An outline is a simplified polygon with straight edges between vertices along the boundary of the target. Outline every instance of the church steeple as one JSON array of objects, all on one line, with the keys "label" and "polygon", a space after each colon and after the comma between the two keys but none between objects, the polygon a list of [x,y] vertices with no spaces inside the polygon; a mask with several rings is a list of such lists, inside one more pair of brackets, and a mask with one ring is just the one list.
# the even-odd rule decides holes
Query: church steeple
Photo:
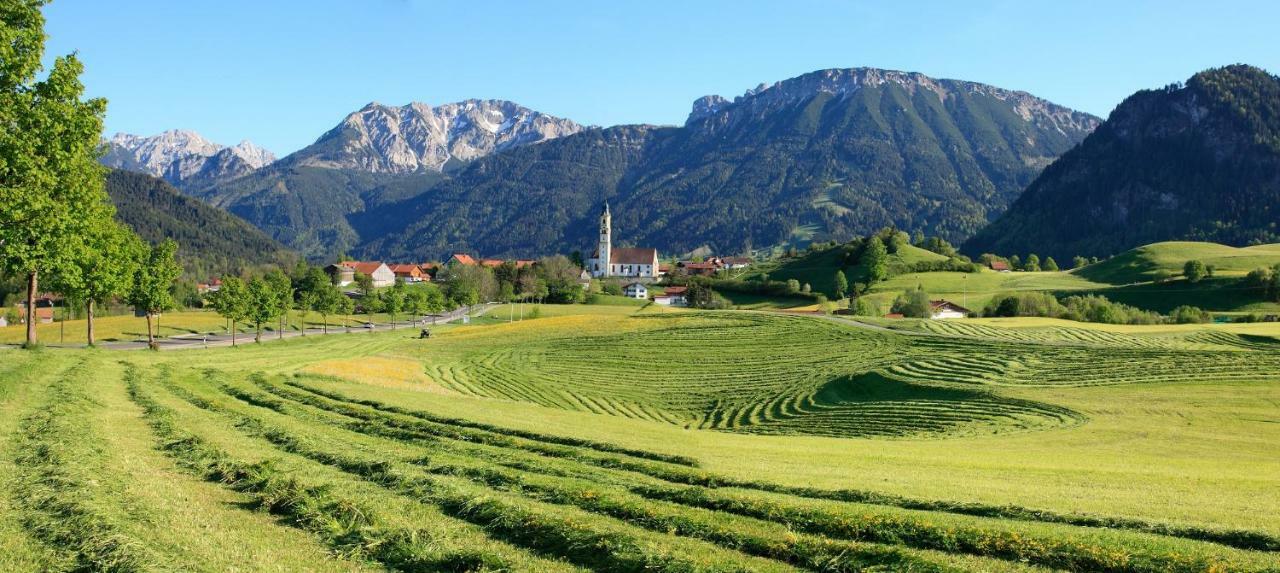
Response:
[{"label": "church steeple", "polygon": [[609,202],[605,201],[600,217],[599,241],[597,249],[597,266],[596,273],[600,276],[610,276],[611,272],[611,216],[608,203]]}]

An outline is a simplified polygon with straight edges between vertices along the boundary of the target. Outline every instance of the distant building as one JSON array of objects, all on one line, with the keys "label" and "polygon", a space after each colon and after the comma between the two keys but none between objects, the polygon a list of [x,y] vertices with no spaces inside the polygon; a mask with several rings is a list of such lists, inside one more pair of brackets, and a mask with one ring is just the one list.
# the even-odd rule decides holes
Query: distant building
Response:
[{"label": "distant building", "polygon": [[684,262],[680,263],[680,267],[684,269],[687,274],[692,275],[709,276],[713,275],[722,268],[718,262],[712,261],[704,262]]},{"label": "distant building", "polygon": [[624,297],[638,299],[648,299],[648,288],[643,284],[636,281],[625,286],[623,290]]},{"label": "distant building", "polygon": [[930,301],[931,309],[931,319],[942,319],[965,318],[972,314],[970,310],[945,300],[936,300]]},{"label": "distant building", "polygon": [[445,262],[446,266],[453,266],[457,265],[470,266],[474,266],[479,263],[474,258],[467,254],[463,253],[455,253]]},{"label": "distant building", "polygon": [[410,264],[394,264],[389,266],[395,278],[403,280],[405,282],[420,282],[424,280],[424,274],[422,270],[418,265]]},{"label": "distant building", "polygon": [[658,277],[659,266],[657,250],[652,248],[612,248],[611,215],[606,201],[600,216],[599,237],[597,249],[587,263],[588,269],[593,277],[601,278],[612,277],[632,278],[652,281]]},{"label": "distant building", "polygon": [[[359,273],[369,276],[372,280],[373,287],[378,288],[392,286],[395,282],[395,274],[386,264],[376,261],[344,261],[337,264],[338,269],[350,268],[352,271],[352,283],[354,280],[354,274]],[[338,286],[345,286],[340,281]]]},{"label": "distant building", "polygon": [[656,304],[667,306],[680,307],[687,306],[687,300],[686,295],[687,291],[687,287],[666,287],[663,294],[653,296],[653,299]]},{"label": "distant building", "polygon": [[989,264],[991,270],[999,272],[1011,272],[1011,267],[1007,262],[999,260],[992,260]]},{"label": "distant building", "polygon": [[752,258],[744,257],[726,257],[720,260],[720,261],[724,268],[732,270],[735,270],[749,267],[753,262]]}]

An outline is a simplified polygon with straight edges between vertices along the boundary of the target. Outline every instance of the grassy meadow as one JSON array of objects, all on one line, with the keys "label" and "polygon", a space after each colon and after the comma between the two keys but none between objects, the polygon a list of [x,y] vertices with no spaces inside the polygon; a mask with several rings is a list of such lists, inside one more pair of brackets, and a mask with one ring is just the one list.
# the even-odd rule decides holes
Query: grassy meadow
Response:
[{"label": "grassy meadow", "polygon": [[1280,324],[1125,327],[1033,319],[939,322],[893,321],[894,331],[836,318],[736,311],[708,312],[599,304],[540,308],[538,318],[508,323],[502,308],[471,324],[442,326],[426,341],[407,331],[283,340],[259,345],[159,353],[61,349],[0,350],[0,532],[0,570],[401,571],[1275,571],[1280,563]]}]

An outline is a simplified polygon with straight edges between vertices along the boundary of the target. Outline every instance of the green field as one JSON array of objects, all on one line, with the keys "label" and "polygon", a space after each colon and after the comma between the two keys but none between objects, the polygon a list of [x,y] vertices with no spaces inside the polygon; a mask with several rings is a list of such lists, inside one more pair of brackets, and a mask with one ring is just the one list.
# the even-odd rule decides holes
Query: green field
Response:
[{"label": "green field", "polygon": [[1032,319],[943,322],[893,321],[893,331],[839,319],[736,311],[696,312],[595,305],[543,308],[540,318],[507,324],[500,309],[473,324],[443,326],[427,341],[405,332],[289,339],[261,345],[161,353],[50,349],[0,353],[0,564],[0,570],[631,571],[1275,571],[1280,556],[1280,325],[1117,327]]},{"label": "green field", "polygon": [[1136,248],[1096,264],[1090,265],[1080,270],[1079,274],[1092,280],[1112,284],[1127,284],[1151,281],[1161,274],[1180,275],[1186,262],[1190,260],[1199,260],[1215,268],[1216,273],[1229,276],[1241,276],[1258,267],[1270,267],[1280,264],[1280,244],[1259,245],[1241,248],[1206,242],[1162,242]]}]

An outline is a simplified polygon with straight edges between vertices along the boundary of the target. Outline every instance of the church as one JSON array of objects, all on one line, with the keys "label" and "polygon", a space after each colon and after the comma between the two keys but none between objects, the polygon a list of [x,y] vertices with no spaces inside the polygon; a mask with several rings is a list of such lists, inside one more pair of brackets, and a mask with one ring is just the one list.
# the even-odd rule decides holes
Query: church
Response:
[{"label": "church", "polygon": [[659,267],[657,250],[652,248],[613,248],[611,242],[611,215],[606,201],[600,215],[599,242],[592,258],[587,261],[591,276],[598,278],[618,277],[645,280],[657,280]]}]

